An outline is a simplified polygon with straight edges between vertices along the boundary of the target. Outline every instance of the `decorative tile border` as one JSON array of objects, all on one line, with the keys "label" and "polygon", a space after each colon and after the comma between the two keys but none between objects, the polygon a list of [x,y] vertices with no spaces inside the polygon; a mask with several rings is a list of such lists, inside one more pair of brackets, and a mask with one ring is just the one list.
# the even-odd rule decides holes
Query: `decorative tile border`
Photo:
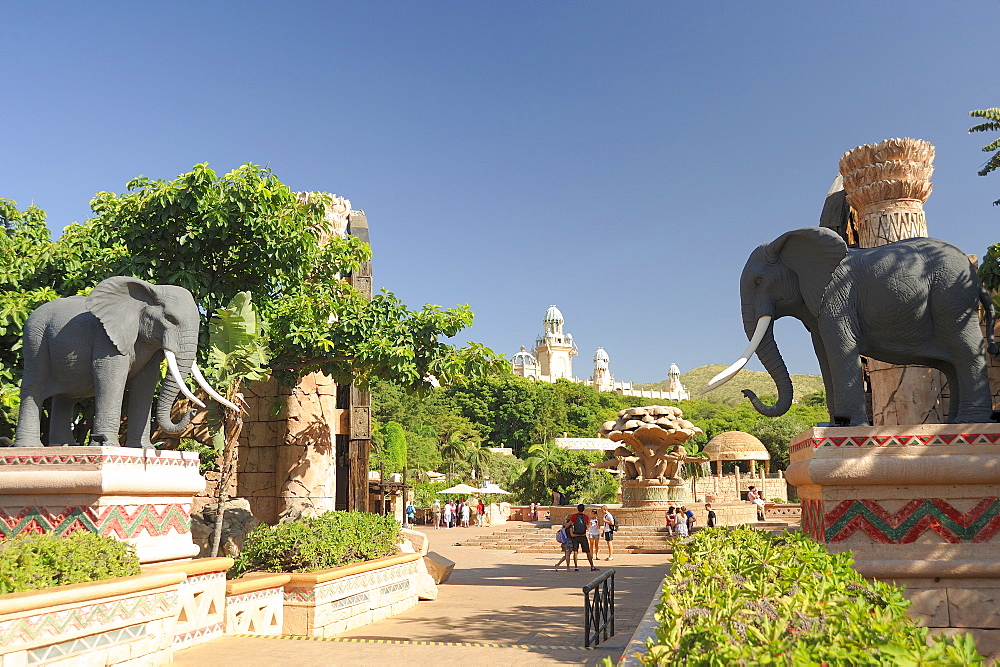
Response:
[{"label": "decorative tile border", "polygon": [[[844,500],[822,517],[822,535],[827,543],[842,542],[860,530],[877,543],[886,544],[906,544],[915,542],[926,530],[934,531],[950,543],[982,543],[991,539],[1000,529],[1000,498],[982,498],[969,512],[961,512],[944,499],[913,499],[892,513],[875,500]],[[821,501],[805,501],[803,508],[803,529],[815,537],[817,532],[815,508],[806,503],[821,503]]]},{"label": "decorative tile border", "polygon": [[283,591],[283,587],[279,586],[272,588],[264,589],[240,595],[226,597],[226,605],[232,605],[243,604],[273,597],[280,595]]},{"label": "decorative tile border", "polygon": [[992,433],[969,433],[909,435],[830,436],[807,437],[793,444],[788,451],[795,452],[808,448],[833,447],[880,447],[930,446],[945,445],[1000,445],[1000,432]]},{"label": "decorative tile border", "polygon": [[129,642],[147,635],[147,624],[144,623],[110,631],[33,649],[27,652],[27,665],[48,664],[52,661],[88,651],[94,651],[113,647]]},{"label": "decorative tile border", "polygon": [[181,535],[191,534],[190,503],[171,503],[169,504],[113,505],[100,507],[86,506],[73,506],[54,511],[45,507],[27,507],[12,516],[0,507],[0,534],[6,539],[22,534],[38,534],[50,531],[60,535],[67,535],[74,532],[85,531],[106,535],[113,535],[121,539],[130,539],[145,535],[156,537],[165,535],[172,531]]},{"label": "decorative tile border", "polygon": [[0,466],[33,466],[56,465],[74,465],[123,464],[143,466],[196,467],[200,464],[197,458],[188,458],[176,456],[150,456],[122,454],[116,454],[107,452],[87,453],[60,453],[57,448],[51,448],[58,451],[41,454],[27,454],[7,453],[0,455]]},{"label": "decorative tile border", "polygon": [[801,518],[801,526],[803,531],[815,540],[822,543],[826,542],[824,528],[825,524],[824,501],[815,499],[811,500],[807,499],[802,501]]},{"label": "decorative tile border", "polygon": [[138,621],[147,616],[167,612],[176,605],[177,595],[175,591],[164,592],[125,598],[117,600],[16,618],[0,622],[0,646],[9,646],[17,642],[25,643],[48,637],[55,637],[68,632],[77,632],[106,625],[113,622],[134,619]]},{"label": "decorative tile border", "polygon": [[197,640],[201,640],[223,634],[223,626],[220,622],[205,627],[179,634],[174,637],[174,645],[183,644]]},{"label": "decorative tile border", "polygon": [[344,577],[312,586],[295,586],[286,588],[284,598],[286,602],[301,603],[312,603],[321,604],[328,601],[338,600],[361,591],[373,589],[389,584],[394,584],[403,578],[408,579],[415,576],[420,572],[416,561],[409,562],[382,568],[368,572]]},{"label": "decorative tile border", "polygon": [[224,581],[226,577],[225,572],[217,572],[211,573],[212,572],[204,574],[188,576],[185,581],[181,582],[181,586],[183,586],[202,583],[211,581],[220,580]]}]

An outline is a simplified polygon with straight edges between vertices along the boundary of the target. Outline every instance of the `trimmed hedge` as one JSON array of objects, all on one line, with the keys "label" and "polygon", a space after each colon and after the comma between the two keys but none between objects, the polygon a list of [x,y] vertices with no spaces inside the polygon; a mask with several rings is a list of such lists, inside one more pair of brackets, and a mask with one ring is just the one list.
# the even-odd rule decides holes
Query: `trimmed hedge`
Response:
[{"label": "trimmed hedge", "polygon": [[640,662],[649,665],[720,665],[777,664],[786,665],[983,664],[971,634],[928,640],[928,629],[917,626],[905,613],[909,603],[897,587],[877,581],[869,582],[849,566],[853,561],[850,553],[834,554],[801,533],[772,536],[745,527],[730,531],[716,528],[698,531],[690,540],[675,543],[673,561],[655,617],[661,623]]},{"label": "trimmed hedge", "polygon": [[238,577],[249,571],[262,571],[287,573],[317,571],[392,555],[400,542],[400,525],[393,517],[360,512],[337,511],[273,526],[262,524],[248,534],[241,552],[229,572],[229,577]]},{"label": "trimmed hedge", "polygon": [[37,535],[22,535],[0,543],[0,594],[10,593],[140,574],[139,561],[133,546],[113,538],[87,532],[76,532],[66,536],[59,536],[49,533]]}]

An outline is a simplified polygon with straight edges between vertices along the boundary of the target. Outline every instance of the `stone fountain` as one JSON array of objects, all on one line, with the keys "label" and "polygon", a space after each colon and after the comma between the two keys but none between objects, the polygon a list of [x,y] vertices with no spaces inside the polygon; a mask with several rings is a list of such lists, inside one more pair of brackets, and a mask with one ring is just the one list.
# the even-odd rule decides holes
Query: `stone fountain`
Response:
[{"label": "stone fountain", "polygon": [[614,442],[622,443],[614,452],[614,458],[593,467],[607,468],[616,467],[622,474],[622,509],[618,511],[618,521],[624,525],[662,525],[665,511],[670,504],[680,504],[684,497],[683,481],[680,476],[681,465],[687,462],[704,462],[707,458],[688,456],[683,444],[696,434],[703,433],[701,429],[683,418],[682,411],[676,407],[654,405],[621,410],[618,414],[618,419],[605,422],[600,429],[601,434]]}]

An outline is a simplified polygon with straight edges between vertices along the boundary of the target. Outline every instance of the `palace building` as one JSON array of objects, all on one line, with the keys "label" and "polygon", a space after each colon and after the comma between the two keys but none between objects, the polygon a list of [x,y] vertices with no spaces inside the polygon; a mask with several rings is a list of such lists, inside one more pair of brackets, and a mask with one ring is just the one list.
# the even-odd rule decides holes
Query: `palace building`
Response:
[{"label": "palace building", "polygon": [[[548,308],[543,319],[543,334],[536,339],[534,349],[529,353],[523,345],[512,358],[513,374],[542,382],[554,382],[559,379],[581,382],[572,372],[572,358],[578,354],[578,349],[571,334],[564,332],[564,318],[557,306],[553,305]],[[597,391],[610,392],[653,399],[678,401],[690,399],[690,394],[681,384],[679,367],[671,363],[668,372],[668,386],[663,391],[634,389],[632,382],[618,382],[610,372],[610,359],[603,347],[598,347],[593,359],[594,366],[591,378],[581,383],[594,387]]]}]

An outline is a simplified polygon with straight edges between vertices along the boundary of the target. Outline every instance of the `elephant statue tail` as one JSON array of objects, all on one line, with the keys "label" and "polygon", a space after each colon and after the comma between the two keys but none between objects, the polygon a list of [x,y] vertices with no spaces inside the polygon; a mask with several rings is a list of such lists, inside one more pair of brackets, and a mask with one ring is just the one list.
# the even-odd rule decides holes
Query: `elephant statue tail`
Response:
[{"label": "elephant statue tail", "polygon": [[988,293],[985,288],[981,286],[979,298],[985,313],[986,325],[985,329],[987,348],[988,353],[995,356],[1000,356],[1000,348],[994,340],[994,330],[996,315],[994,305]]}]

